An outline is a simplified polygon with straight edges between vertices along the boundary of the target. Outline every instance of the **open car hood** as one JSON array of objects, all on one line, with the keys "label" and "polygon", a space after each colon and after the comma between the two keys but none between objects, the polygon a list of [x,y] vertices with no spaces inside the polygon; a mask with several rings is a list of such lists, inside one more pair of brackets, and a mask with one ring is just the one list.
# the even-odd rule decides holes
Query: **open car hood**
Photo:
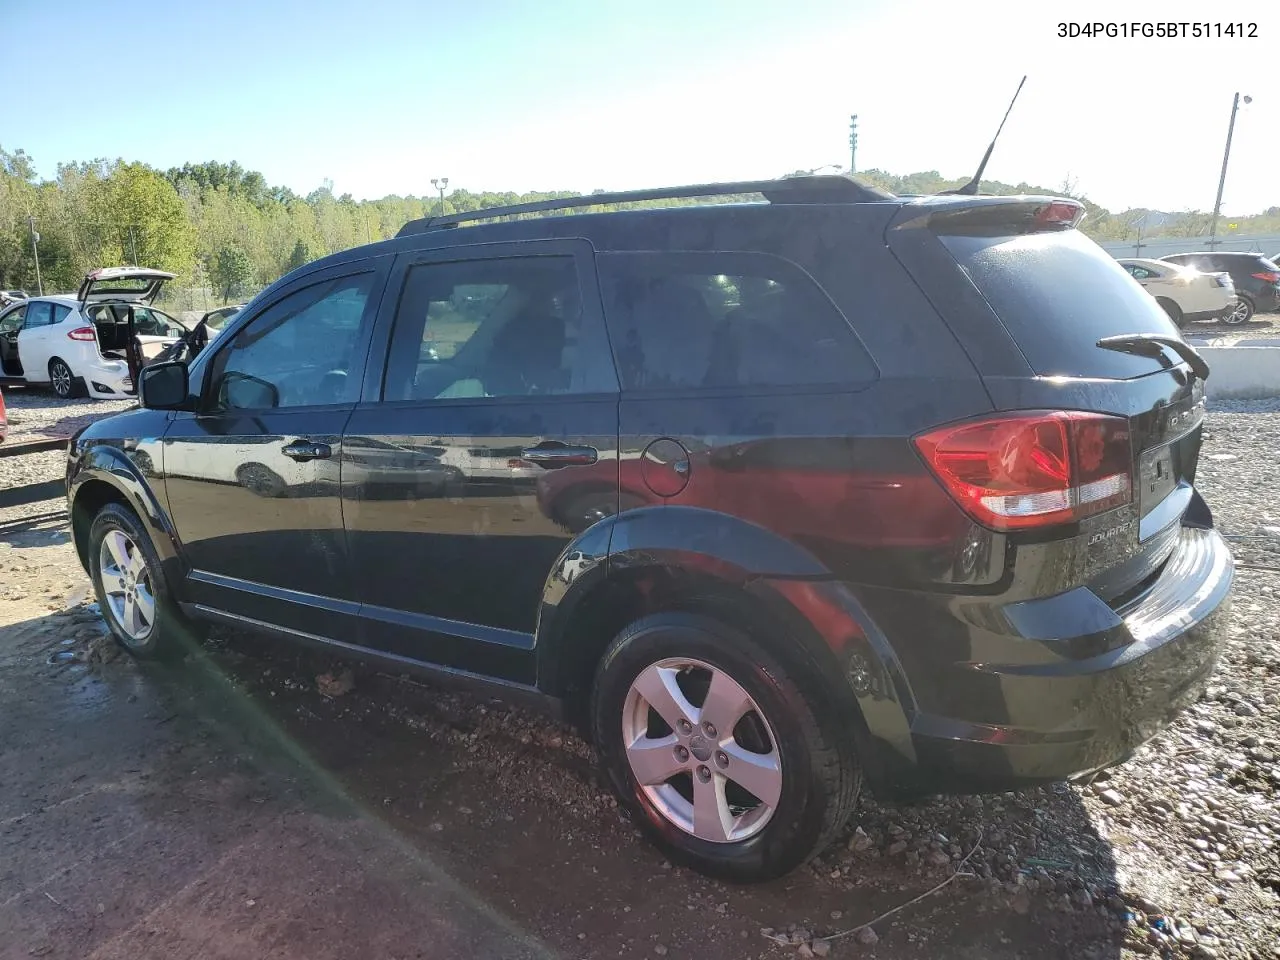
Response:
[{"label": "open car hood", "polygon": [[174,278],[174,274],[152,269],[133,267],[99,268],[87,273],[78,291],[77,298],[83,304],[106,301],[124,301],[134,303],[150,303],[166,281]]}]

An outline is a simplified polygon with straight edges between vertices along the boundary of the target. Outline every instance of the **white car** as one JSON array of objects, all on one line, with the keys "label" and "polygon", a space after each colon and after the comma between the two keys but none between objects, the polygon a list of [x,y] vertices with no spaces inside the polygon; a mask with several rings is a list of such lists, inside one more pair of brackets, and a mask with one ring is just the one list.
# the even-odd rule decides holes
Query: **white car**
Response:
[{"label": "white car", "polygon": [[133,313],[134,333],[141,346],[143,359],[150,359],[187,332],[184,326],[168,315],[148,305],[172,273],[132,267],[98,269],[87,274],[76,296],[45,296],[26,299],[0,312],[0,364],[6,377],[20,378],[31,384],[49,384],[57,395],[64,398],[85,394],[93,398],[118,399],[136,393],[126,351],[129,335],[129,310]]},{"label": "white car", "polygon": [[1193,269],[1163,261],[1139,258],[1119,259],[1120,265],[1153,296],[1178,327],[1196,321],[1219,319],[1234,307],[1236,299],[1234,284],[1228,273],[1201,273]]}]

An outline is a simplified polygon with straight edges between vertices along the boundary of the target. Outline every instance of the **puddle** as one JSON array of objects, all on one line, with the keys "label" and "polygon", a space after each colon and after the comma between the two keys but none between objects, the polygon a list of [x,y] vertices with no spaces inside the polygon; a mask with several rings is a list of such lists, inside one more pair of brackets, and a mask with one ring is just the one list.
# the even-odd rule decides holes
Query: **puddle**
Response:
[{"label": "puddle", "polygon": [[[53,665],[77,662],[78,657],[75,651],[71,650],[57,650],[50,654],[47,659],[47,663]],[[66,643],[70,641],[63,641]]]}]

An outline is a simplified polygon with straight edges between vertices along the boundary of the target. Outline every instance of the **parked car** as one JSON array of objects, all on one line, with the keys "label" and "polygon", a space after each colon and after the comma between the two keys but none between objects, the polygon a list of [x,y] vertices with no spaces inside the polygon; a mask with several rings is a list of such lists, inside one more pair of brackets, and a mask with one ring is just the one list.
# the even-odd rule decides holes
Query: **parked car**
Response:
[{"label": "parked car", "polygon": [[1230,274],[1236,290],[1237,302],[1235,310],[1223,318],[1223,322],[1235,325],[1251,320],[1255,312],[1274,312],[1280,310],[1280,268],[1273,261],[1258,254],[1235,252],[1209,252],[1201,253],[1173,254],[1160,258],[1162,261],[1192,267],[1203,272],[1225,271]]},{"label": "parked car", "polygon": [[[202,620],[246,627],[561,710],[591,736],[613,787],[644,832],[678,861],[738,882],[779,876],[816,854],[850,817],[863,784],[886,797],[1080,780],[1123,760],[1202,693],[1226,632],[1233,562],[1194,483],[1205,408],[1203,359],[1117,263],[1076,228],[1083,211],[1073,200],[955,195],[902,200],[843,176],[568,199],[412,221],[393,239],[333,255],[292,272],[255,299],[190,363],[153,364],[140,373],[140,408],[92,423],[70,442],[67,478],[74,541],[115,638],[136,657],[179,655]],[[692,194],[764,194],[758,204],[684,206],[470,224],[473,219]],[[267,448],[292,465],[272,499],[229,479]],[[456,468],[441,493],[397,453]],[[374,450],[391,460],[347,470],[343,458]]]},{"label": "parked car", "polygon": [[4,400],[3,391],[0,389],[0,444],[6,439],[8,426],[7,416],[7,412]]},{"label": "parked car", "polygon": [[0,308],[8,306],[21,300],[27,299],[28,295],[25,291],[17,290],[0,290]]},{"label": "parked car", "polygon": [[86,394],[95,398],[119,398],[135,393],[128,357],[130,315],[142,355],[141,363],[156,356],[186,331],[176,319],[148,305],[172,273],[129,267],[97,269],[87,274],[76,296],[33,297],[15,304],[0,314],[0,359],[5,377],[23,377],[28,384],[48,384],[60,398]]},{"label": "parked car", "polygon": [[1202,273],[1194,269],[1151,259],[1139,258],[1126,258],[1117,260],[1127,272],[1154,297],[1176,325],[1181,326],[1195,321],[1218,320],[1234,310],[1236,301],[1234,285],[1229,273]]}]

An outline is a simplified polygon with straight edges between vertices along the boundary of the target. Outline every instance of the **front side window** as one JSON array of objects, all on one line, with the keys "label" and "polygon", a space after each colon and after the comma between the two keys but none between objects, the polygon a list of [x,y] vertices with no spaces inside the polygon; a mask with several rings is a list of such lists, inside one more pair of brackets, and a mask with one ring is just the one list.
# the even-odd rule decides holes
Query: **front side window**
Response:
[{"label": "front side window", "polygon": [[624,390],[673,390],[791,386],[863,382],[876,377],[876,368],[844,317],[809,276],[792,263],[763,253],[606,253],[597,257],[608,326]]},{"label": "front side window", "polygon": [[9,333],[23,329],[26,310],[26,305],[20,305],[8,313],[4,314],[0,319],[0,333]]},{"label": "front side window", "polygon": [[260,409],[350,403],[359,397],[361,369],[356,366],[364,328],[368,322],[366,308],[374,280],[372,272],[320,282],[296,291],[269,306],[235,336],[213,361],[206,407],[215,412],[242,409]]},{"label": "front side window", "polygon": [[530,256],[416,265],[408,269],[395,322],[384,388],[385,400],[416,400],[538,396],[593,392],[598,384],[613,377],[607,351],[594,351],[585,337],[579,279],[574,259],[569,256]]},{"label": "front side window", "polygon": [[173,319],[162,313],[145,307],[134,307],[135,333],[142,336],[178,337],[185,333],[185,329]]}]

